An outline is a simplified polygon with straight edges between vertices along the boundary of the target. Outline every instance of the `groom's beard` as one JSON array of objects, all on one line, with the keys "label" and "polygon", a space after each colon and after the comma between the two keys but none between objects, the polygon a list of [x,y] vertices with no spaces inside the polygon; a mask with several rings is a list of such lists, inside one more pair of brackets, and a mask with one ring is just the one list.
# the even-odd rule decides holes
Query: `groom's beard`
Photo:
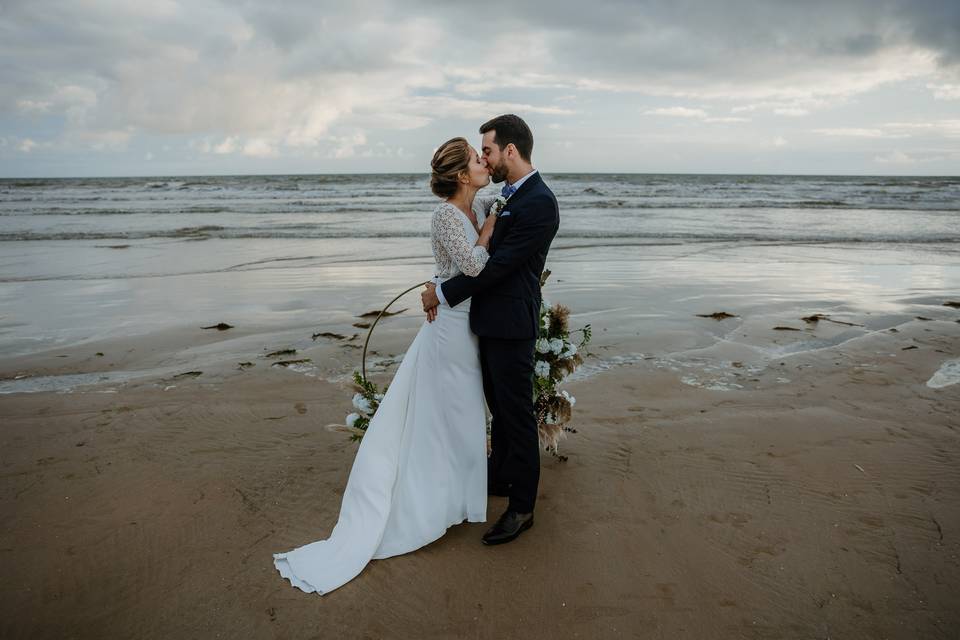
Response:
[{"label": "groom's beard", "polygon": [[505,181],[508,174],[508,170],[504,163],[502,163],[492,169],[491,174],[491,180],[495,183],[499,183]]}]

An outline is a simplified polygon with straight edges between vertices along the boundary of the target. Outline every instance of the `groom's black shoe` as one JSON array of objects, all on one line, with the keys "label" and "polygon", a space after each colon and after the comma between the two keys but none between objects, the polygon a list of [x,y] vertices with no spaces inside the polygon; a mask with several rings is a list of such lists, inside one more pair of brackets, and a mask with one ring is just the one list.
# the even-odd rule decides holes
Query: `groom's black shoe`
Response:
[{"label": "groom's black shoe", "polygon": [[498,520],[484,535],[482,539],[483,544],[488,545],[494,545],[506,543],[511,541],[518,537],[522,532],[533,526],[534,521],[532,512],[528,513],[521,513],[507,509]]}]

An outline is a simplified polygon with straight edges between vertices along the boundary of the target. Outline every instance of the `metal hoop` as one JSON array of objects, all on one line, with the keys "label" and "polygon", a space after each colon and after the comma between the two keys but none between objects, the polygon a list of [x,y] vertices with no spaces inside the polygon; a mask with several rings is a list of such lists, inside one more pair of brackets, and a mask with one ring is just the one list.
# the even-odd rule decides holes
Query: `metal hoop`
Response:
[{"label": "metal hoop", "polygon": [[376,319],[371,325],[369,329],[364,343],[362,357],[362,376],[364,381],[367,381],[366,372],[366,360],[367,348],[374,329],[389,307],[405,294],[419,287],[421,287],[433,281],[426,281],[417,284],[405,290],[394,298],[381,310]]}]

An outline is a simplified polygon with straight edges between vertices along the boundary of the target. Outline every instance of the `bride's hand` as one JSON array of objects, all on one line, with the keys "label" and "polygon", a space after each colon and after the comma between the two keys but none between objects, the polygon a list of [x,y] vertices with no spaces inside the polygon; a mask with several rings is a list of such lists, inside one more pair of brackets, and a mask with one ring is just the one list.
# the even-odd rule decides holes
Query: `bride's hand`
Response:
[{"label": "bride's hand", "polygon": [[487,233],[488,235],[492,233],[497,221],[498,216],[494,215],[488,215],[485,219],[481,229],[481,234]]},{"label": "bride's hand", "polygon": [[421,296],[423,307],[428,322],[432,322],[436,319],[437,313],[437,308],[439,304],[439,300],[435,292],[436,286],[433,282],[427,282],[425,285],[424,291],[422,291]]},{"label": "bride's hand", "polygon": [[489,245],[497,220],[497,216],[493,215],[488,215],[485,219],[481,228],[480,231],[479,237],[476,244],[489,250]]}]

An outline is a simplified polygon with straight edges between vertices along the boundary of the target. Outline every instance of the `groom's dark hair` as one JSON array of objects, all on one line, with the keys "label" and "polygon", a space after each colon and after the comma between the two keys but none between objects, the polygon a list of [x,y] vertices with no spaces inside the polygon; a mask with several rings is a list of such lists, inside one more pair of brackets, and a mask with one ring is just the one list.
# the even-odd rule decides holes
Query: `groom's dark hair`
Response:
[{"label": "groom's dark hair", "polygon": [[530,162],[533,148],[533,135],[528,125],[518,115],[506,114],[495,117],[482,125],[478,131],[482,134],[492,130],[495,132],[494,141],[501,150],[509,144],[513,143],[520,155],[526,162]]}]

